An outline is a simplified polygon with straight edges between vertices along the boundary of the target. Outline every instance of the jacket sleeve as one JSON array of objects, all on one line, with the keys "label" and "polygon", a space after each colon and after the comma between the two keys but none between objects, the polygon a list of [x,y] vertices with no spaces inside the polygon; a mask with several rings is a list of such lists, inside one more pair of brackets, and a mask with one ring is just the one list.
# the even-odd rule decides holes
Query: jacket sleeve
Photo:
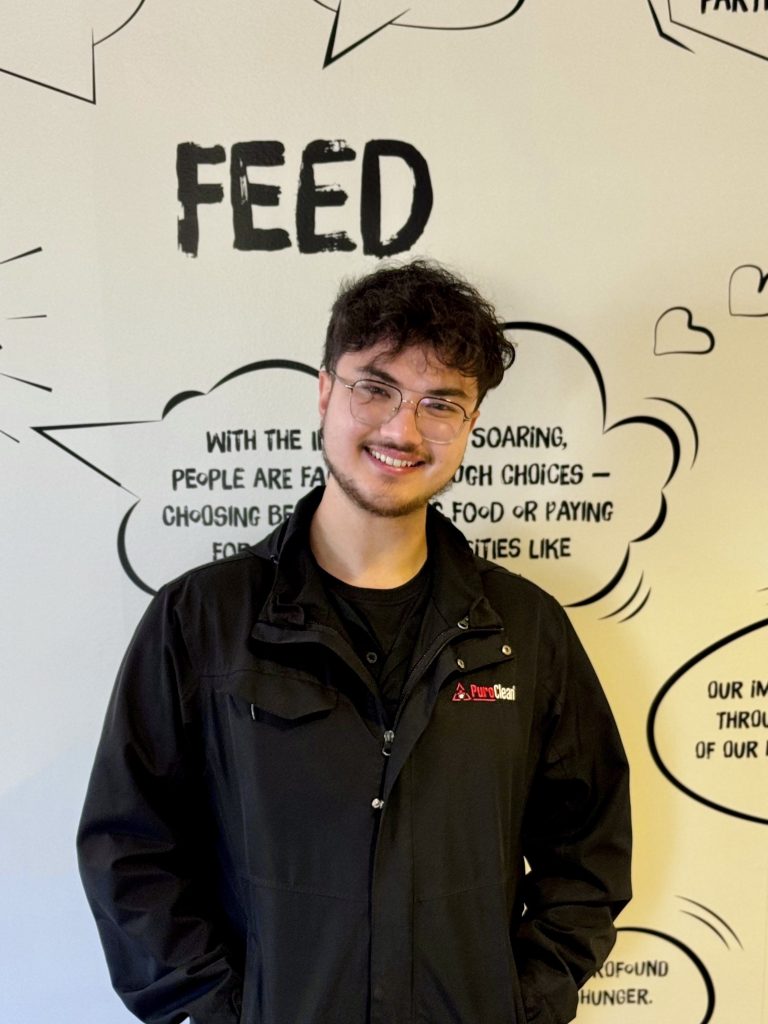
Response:
[{"label": "jacket sleeve", "polygon": [[548,651],[541,652],[547,709],[542,718],[541,752],[530,790],[523,831],[523,849],[529,868],[524,887],[525,913],[513,941],[527,1020],[539,1024],[565,1024],[576,1015],[578,989],[599,969],[615,942],[614,918],[631,897],[630,868],[631,838],[627,762],[609,706],[587,657],[564,613],[558,608]]},{"label": "jacket sleeve", "polygon": [[78,834],[78,851],[81,876],[98,927],[114,987],[130,1010],[148,1024],[178,1024],[189,1016],[195,1024],[238,1024],[242,981],[216,925],[215,899],[203,881],[206,875],[201,834],[204,830],[205,802],[200,789],[200,757],[185,681],[191,679],[189,661],[167,592],[161,592],[148,609],[125,656],[111,698],[86,797]]}]

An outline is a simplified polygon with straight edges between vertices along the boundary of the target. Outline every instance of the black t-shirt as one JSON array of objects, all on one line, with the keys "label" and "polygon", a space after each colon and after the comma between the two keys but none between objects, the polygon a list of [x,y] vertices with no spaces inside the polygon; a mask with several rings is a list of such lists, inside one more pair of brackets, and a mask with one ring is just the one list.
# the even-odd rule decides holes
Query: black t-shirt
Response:
[{"label": "black t-shirt", "polygon": [[361,588],[345,583],[320,569],[325,588],[352,645],[360,654],[378,685],[390,725],[394,719],[411,664],[412,655],[415,650],[431,582],[431,572],[428,560],[418,574],[399,587],[388,589]]}]

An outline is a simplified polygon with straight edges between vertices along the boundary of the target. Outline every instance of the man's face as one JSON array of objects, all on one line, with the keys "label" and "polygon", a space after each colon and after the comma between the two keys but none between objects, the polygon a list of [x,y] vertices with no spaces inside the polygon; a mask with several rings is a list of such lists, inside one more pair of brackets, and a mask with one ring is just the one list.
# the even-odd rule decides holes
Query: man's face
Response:
[{"label": "man's face", "polygon": [[[393,356],[389,342],[383,341],[362,351],[346,353],[339,359],[335,371],[338,376],[349,383],[365,378],[396,385],[404,394],[405,401],[390,422],[374,427],[358,422],[350,412],[350,391],[328,372],[321,371],[319,407],[323,426],[324,455],[332,476],[329,486],[336,486],[359,507],[373,514],[387,517],[404,516],[423,508],[432,497],[448,486],[463,457],[469,433],[480,413],[474,410],[477,398],[476,381],[439,361],[429,346],[414,345]],[[461,406],[470,418],[462,426],[458,436],[446,445],[425,440],[419,432],[414,405],[424,394],[446,398]]]}]

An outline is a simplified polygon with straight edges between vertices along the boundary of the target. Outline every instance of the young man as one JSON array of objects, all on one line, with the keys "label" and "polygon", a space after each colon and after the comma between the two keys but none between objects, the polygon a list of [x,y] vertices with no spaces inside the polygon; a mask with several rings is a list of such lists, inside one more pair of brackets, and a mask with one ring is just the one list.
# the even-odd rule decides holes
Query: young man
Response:
[{"label": "young man", "polygon": [[535,586],[472,554],[463,536],[427,503],[448,484],[459,466],[484,393],[499,383],[514,354],[487,303],[467,284],[436,265],[418,262],[379,270],[340,292],[328,328],[319,399],[329,484],[303,498],[291,519],[246,554],[192,571],[163,589],[149,607],[121,667],[93,772],[79,833],[81,869],[117,991],[137,1017],[161,1024],[331,1024],[564,1024],[575,1015],[578,987],[599,967],[614,942],[613,917],[629,898],[629,822],[626,761],[603,693],[563,611]]}]

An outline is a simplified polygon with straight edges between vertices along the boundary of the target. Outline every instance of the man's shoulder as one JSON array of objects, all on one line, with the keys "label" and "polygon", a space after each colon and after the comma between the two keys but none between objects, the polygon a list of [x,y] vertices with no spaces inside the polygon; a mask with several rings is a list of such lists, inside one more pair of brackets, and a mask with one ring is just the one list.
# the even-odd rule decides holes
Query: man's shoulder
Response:
[{"label": "man's shoulder", "polygon": [[230,606],[248,606],[271,585],[273,574],[271,561],[265,557],[259,544],[226,558],[201,564],[188,569],[162,586],[158,592],[156,599],[177,609],[189,611],[201,608],[220,608]]},{"label": "man's shoulder", "polygon": [[535,582],[498,564],[478,556],[474,556],[485,597],[507,627],[520,634],[525,634],[531,639],[536,636],[543,643],[560,643],[570,627],[566,611],[555,597]]},{"label": "man's shoulder", "polygon": [[558,603],[554,597],[536,583],[518,573],[514,572],[499,564],[477,555],[473,555],[474,562],[486,591],[492,590],[509,598],[559,607]]}]

